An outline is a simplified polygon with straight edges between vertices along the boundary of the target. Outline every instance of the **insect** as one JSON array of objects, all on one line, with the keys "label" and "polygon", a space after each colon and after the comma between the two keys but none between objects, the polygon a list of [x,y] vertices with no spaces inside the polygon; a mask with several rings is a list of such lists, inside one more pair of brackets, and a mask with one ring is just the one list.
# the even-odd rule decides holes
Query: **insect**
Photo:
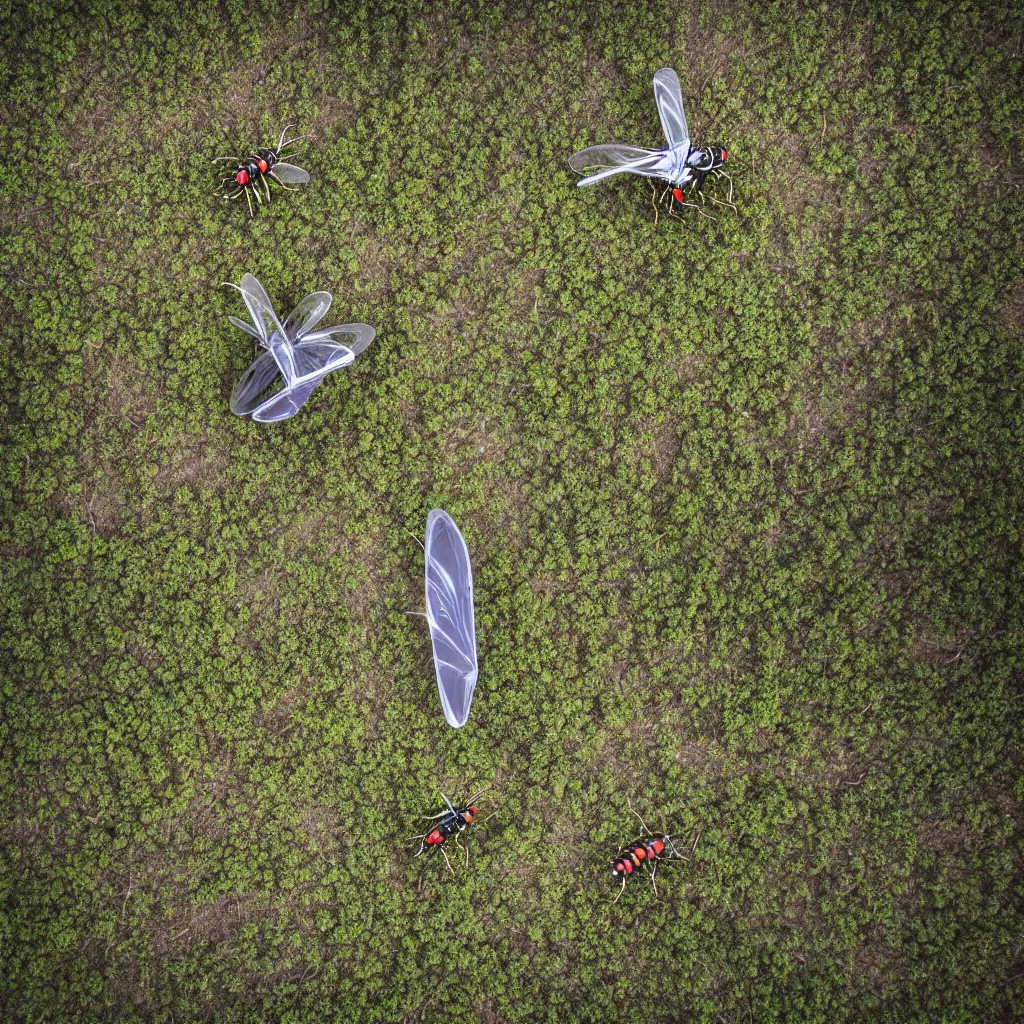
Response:
[{"label": "insect", "polygon": [[214,162],[234,162],[237,166],[235,172],[223,177],[219,189],[226,199],[235,199],[245,193],[251,217],[255,215],[252,198],[256,199],[257,208],[265,201],[258,186],[263,185],[267,204],[270,200],[268,178],[287,190],[294,190],[289,185],[307,184],[310,179],[308,172],[299,167],[281,160],[282,151],[307,136],[300,136],[285,141],[285,135],[290,125],[285,125],[276,147],[258,150],[244,161],[240,161],[235,157],[216,158]]},{"label": "insect", "polygon": [[463,807],[456,808],[445,794],[441,793],[447,809],[435,815],[429,816],[428,820],[440,820],[432,829],[422,835],[410,837],[410,840],[420,840],[420,847],[414,859],[428,850],[428,858],[436,851],[440,851],[449,870],[455,874],[443,845],[453,836],[455,844],[465,851],[465,864],[468,868],[469,852],[459,841],[459,836],[475,821],[478,811],[473,801],[493,787],[488,786],[474,794]]},{"label": "insect", "polygon": [[622,885],[613,903],[617,902],[625,888],[627,879],[634,873],[646,868],[650,873],[650,878],[656,898],[658,894],[655,878],[660,859],[689,861],[695,851],[700,834],[695,839],[689,856],[682,855],[675,846],[672,835],[652,833],[643,820],[627,800],[631,811],[640,821],[642,832],[640,837],[628,845],[612,864],[612,876],[617,879],[621,877]]},{"label": "insect", "polygon": [[332,294],[321,290],[306,296],[281,325],[264,289],[252,274],[246,273],[238,285],[229,285],[240,291],[255,326],[233,316],[228,321],[253,337],[263,349],[238,382],[231,396],[230,409],[235,415],[252,417],[255,422],[277,422],[295,415],[319,383],[332,371],[351,364],[375,337],[375,329],[363,323],[352,323],[320,329],[316,329],[332,304]]},{"label": "insect", "polygon": [[450,727],[459,728],[466,724],[478,676],[474,613],[472,568],[467,546],[458,528],[448,513],[435,508],[428,515],[424,544],[425,566],[426,614],[430,631],[438,690],[444,716]]},{"label": "insect", "polygon": [[730,202],[718,204],[731,206],[731,178],[721,170],[728,156],[727,150],[718,146],[693,147],[689,134],[678,76],[674,70],[666,67],[657,71],[653,78],[654,93],[661,123],[668,147],[659,151],[617,144],[603,144],[590,147],[570,156],[569,165],[575,172],[587,175],[577,183],[579,188],[621,173],[631,173],[662,181],[666,186],[661,196],[671,195],[671,200],[700,209],[686,200],[686,189],[692,189],[703,199],[702,187],[709,175],[720,175],[730,180]]}]

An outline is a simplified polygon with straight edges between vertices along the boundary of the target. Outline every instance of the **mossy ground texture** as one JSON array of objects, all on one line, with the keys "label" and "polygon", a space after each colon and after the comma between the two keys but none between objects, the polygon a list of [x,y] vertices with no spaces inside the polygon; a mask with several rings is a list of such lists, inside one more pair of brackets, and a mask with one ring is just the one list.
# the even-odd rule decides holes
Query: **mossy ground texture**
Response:
[{"label": "mossy ground texture", "polygon": [[[0,1002],[9,1021],[642,1022],[1010,1021],[1024,994],[1022,684],[1024,14],[1018,4],[872,3],[380,4],[9,3],[2,27],[2,417],[0,813]],[[271,427],[232,417],[227,400],[253,349],[225,317],[244,312],[229,282],[254,272],[283,312],[314,288],[336,293],[332,319],[370,322],[379,336],[350,370],[333,374],[294,420]],[[661,143],[650,78],[664,64],[678,69],[695,140],[727,146],[737,209],[654,220],[649,185],[634,178],[578,190],[566,157],[594,142]],[[454,515],[474,556],[481,676],[469,725],[456,733],[441,718],[422,610],[422,554],[415,541],[435,505]],[[286,121],[310,135],[297,159],[313,180],[250,222],[243,203],[218,200],[213,158],[272,144]],[[640,879],[613,905],[612,857],[638,830],[627,803],[696,854],[658,872],[660,898]],[[411,860],[427,815],[487,784],[465,863]]]}]

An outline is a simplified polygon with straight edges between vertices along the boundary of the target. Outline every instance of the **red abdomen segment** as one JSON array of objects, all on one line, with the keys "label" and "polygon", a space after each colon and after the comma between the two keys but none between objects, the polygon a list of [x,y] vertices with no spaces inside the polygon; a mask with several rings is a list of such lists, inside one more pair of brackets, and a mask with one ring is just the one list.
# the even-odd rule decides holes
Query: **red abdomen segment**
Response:
[{"label": "red abdomen segment", "polygon": [[245,169],[239,169],[235,175],[235,179],[238,184],[243,186],[249,183],[249,175]]},{"label": "red abdomen segment", "polygon": [[424,838],[423,842],[429,846],[439,846],[444,842],[446,837],[443,835],[439,829],[435,828]]},{"label": "red abdomen segment", "polygon": [[613,877],[630,876],[635,869],[639,869],[645,860],[651,861],[657,858],[665,849],[665,842],[661,839],[655,839],[648,843],[638,843],[627,850],[625,854],[613,863]]}]

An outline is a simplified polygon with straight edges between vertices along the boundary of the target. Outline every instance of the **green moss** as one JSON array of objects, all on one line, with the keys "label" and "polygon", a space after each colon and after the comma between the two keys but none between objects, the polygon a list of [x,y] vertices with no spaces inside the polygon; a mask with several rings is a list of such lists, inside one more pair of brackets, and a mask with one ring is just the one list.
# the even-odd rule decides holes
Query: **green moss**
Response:
[{"label": "green moss", "polygon": [[[1020,11],[931,1],[914,5],[452,5],[16,4],[3,24],[3,346],[3,704],[0,716],[0,992],[13,1020],[92,1021],[974,1021],[1008,1019],[1021,996],[1021,669],[1022,244]],[[241,303],[222,283],[255,272],[282,310],[314,288],[333,290],[337,317],[375,324],[379,337],[350,371],[332,375],[297,418],[272,428],[231,417],[226,402],[252,348],[225,320]],[[565,158],[596,141],[658,142],[650,78],[662,63],[678,68],[695,138],[728,146],[738,212],[654,222],[648,185],[626,180],[577,191]],[[422,556],[413,539],[436,504],[457,518],[475,558],[481,676],[470,725],[454,734],[439,713],[421,607]],[[286,120],[310,135],[300,159],[313,181],[254,220],[214,196],[213,158],[272,142]],[[615,904],[609,862],[637,829],[626,802],[697,850],[659,872],[660,901],[639,881]],[[464,865],[411,860],[426,815],[490,782]]]}]

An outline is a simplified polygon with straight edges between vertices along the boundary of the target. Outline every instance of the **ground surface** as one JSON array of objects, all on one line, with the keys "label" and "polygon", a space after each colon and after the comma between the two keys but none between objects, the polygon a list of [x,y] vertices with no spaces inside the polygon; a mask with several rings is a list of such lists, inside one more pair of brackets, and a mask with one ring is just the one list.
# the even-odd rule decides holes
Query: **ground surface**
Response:
[{"label": "ground surface", "polygon": [[[9,6],[5,22],[2,205],[4,669],[0,723],[0,1000],[14,1021],[679,1022],[1006,1021],[1023,992],[1021,720],[1023,334],[1022,17],[993,5],[907,4],[625,4],[260,10],[240,2]],[[337,319],[374,323],[379,337],[351,371],[334,374],[295,420],[270,428],[230,416],[227,400],[253,349],[225,319],[243,306],[227,287],[247,270],[257,274],[283,311],[315,287],[335,292]],[[596,141],[659,142],[650,78],[665,63],[679,69],[694,137],[728,147],[738,210],[655,223],[647,184],[634,179],[577,191],[566,156]],[[441,720],[422,609],[422,555],[414,539],[435,505],[459,521],[475,559],[481,678],[469,726],[454,733]],[[313,182],[255,219],[212,195],[212,158],[273,141],[286,120],[310,134],[301,158]],[[610,859],[637,832],[626,801],[697,853],[614,903]],[[412,861],[423,816],[487,783],[466,866]]]}]

